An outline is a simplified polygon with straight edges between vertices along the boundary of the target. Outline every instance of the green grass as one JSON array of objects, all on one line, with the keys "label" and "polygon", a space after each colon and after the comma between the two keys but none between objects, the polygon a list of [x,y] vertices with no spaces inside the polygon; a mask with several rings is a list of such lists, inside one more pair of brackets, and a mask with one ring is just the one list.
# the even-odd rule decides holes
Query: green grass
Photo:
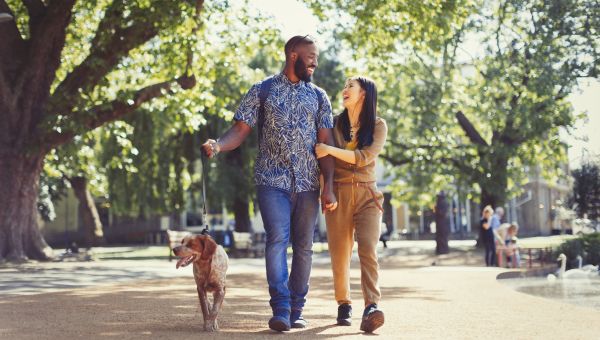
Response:
[{"label": "green grass", "polygon": [[557,235],[555,236],[545,236],[526,238],[519,239],[518,243],[519,247],[526,248],[556,248],[565,241],[571,239],[575,238],[578,236],[570,235]]}]

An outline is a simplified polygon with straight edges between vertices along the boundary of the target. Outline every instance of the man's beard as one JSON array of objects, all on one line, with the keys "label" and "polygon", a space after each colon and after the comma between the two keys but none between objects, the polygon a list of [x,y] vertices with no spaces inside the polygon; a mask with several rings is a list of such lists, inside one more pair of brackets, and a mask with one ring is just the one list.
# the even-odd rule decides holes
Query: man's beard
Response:
[{"label": "man's beard", "polygon": [[295,63],[294,66],[294,70],[297,77],[306,82],[311,82],[312,80],[312,75],[309,75],[308,71],[307,66],[303,61],[302,59],[298,58]]}]

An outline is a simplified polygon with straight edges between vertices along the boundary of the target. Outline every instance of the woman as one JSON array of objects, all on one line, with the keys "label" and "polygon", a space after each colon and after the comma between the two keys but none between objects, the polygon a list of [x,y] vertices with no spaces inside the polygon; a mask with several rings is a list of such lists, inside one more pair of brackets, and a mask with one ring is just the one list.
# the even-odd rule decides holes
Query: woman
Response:
[{"label": "woman", "polygon": [[493,213],[492,207],[488,205],[483,209],[480,224],[482,235],[481,239],[485,248],[485,260],[486,266],[495,266],[495,239],[493,230],[491,227],[490,223]]},{"label": "woman", "polygon": [[387,128],[385,121],[376,115],[377,90],[373,81],[363,77],[354,77],[347,80],[343,92],[344,111],[334,118],[334,133],[335,146],[317,144],[315,150],[318,158],[330,155],[335,157],[334,189],[339,206],[335,210],[326,214],[328,241],[333,273],[335,295],[338,305],[337,324],[347,326],[351,325],[352,303],[350,295],[349,270],[355,235],[357,243],[361,269],[361,284],[365,306],[360,329],[366,332],[372,332],[384,324],[384,314],[378,307],[381,295],[378,283],[378,263],[376,249],[380,235],[380,227],[382,214],[383,194],[376,188],[375,162],[386,140]]}]

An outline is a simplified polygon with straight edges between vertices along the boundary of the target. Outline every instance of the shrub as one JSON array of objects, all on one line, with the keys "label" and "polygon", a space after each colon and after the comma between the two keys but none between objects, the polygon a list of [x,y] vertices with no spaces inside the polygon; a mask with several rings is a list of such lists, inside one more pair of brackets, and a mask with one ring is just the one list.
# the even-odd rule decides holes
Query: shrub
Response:
[{"label": "shrub", "polygon": [[568,240],[562,243],[557,249],[555,254],[557,256],[562,253],[567,256],[567,269],[578,267],[578,262],[576,259],[578,255],[582,256],[584,265],[587,264],[600,265],[600,233],[594,233],[583,235],[575,239]]},{"label": "shrub", "polygon": [[583,241],[583,245],[585,252],[584,263],[587,264],[600,265],[600,233],[595,233],[586,235],[582,237]]}]

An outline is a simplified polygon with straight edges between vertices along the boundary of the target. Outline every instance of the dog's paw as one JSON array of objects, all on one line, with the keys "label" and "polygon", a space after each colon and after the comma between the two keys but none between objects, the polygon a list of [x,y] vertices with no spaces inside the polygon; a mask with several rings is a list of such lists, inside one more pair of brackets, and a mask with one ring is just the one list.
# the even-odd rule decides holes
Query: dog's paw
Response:
[{"label": "dog's paw", "polygon": [[204,330],[208,332],[214,332],[219,330],[217,320],[209,320],[204,323]]}]

